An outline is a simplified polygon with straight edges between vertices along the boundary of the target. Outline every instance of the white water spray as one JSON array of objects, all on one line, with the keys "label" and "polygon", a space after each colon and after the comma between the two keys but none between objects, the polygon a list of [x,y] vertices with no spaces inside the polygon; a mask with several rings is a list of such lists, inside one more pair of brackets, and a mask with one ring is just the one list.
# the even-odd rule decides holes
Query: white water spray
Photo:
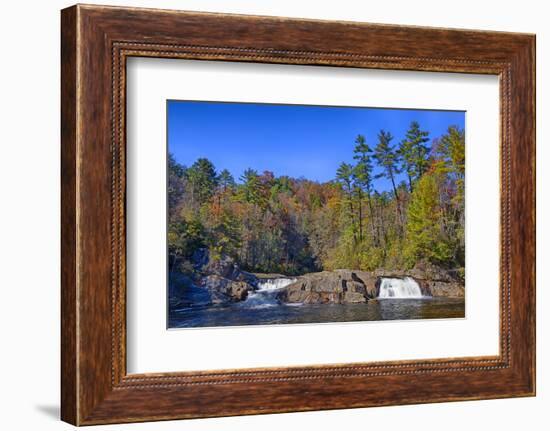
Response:
[{"label": "white water spray", "polygon": [[382,278],[380,284],[378,295],[379,298],[393,298],[397,299],[406,298],[421,298],[423,297],[421,289],[417,282],[412,277],[406,277],[402,279],[396,278]]},{"label": "white water spray", "polygon": [[250,292],[246,300],[242,303],[244,307],[259,308],[267,308],[280,304],[277,300],[277,292],[289,285],[296,282],[297,278],[276,278],[274,279],[263,279],[258,284],[258,288],[255,292]]}]

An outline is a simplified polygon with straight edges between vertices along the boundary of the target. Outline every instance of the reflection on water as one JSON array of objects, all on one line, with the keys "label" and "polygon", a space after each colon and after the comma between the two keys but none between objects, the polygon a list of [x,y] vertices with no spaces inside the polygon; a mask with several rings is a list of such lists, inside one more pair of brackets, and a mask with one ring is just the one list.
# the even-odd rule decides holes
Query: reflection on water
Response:
[{"label": "reflection on water", "polygon": [[313,305],[287,304],[272,304],[248,302],[234,303],[227,306],[214,306],[179,309],[172,309],[169,313],[169,328],[232,326],[276,324],[314,323],[365,321],[394,320],[448,318],[463,318],[465,314],[465,304],[463,298],[428,298],[414,299],[382,299],[370,301],[366,304],[317,304]]}]

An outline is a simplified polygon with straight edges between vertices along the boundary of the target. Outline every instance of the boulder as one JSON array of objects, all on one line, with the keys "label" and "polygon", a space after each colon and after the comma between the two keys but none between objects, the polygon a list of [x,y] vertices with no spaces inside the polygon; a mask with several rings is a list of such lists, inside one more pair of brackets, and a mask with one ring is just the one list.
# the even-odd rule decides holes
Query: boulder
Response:
[{"label": "boulder", "polygon": [[356,275],[354,271],[344,270],[330,272],[328,271],[308,274],[298,277],[296,282],[281,290],[278,295],[278,299],[283,302],[292,303],[319,304],[317,303],[366,303],[368,300],[367,288],[364,282]]},{"label": "boulder", "polygon": [[237,281],[222,277],[218,275],[210,275],[202,278],[200,281],[200,286],[208,291],[210,295],[211,304],[223,304],[231,302],[243,301],[247,298],[248,292],[254,290],[255,287],[243,281]]},{"label": "boulder", "polygon": [[447,282],[454,282],[459,281],[458,277],[454,271],[447,270],[436,265],[432,264],[428,262],[418,262],[412,270],[408,271],[408,275],[416,279],[436,281]]},{"label": "boulder", "polygon": [[208,250],[204,248],[196,251],[193,255],[193,265],[196,272],[204,278],[211,275],[215,275],[230,280],[243,282],[252,285],[253,287],[257,287],[258,279],[255,275],[242,270],[238,266],[232,258],[226,255],[223,255],[218,258],[212,258]]},{"label": "boulder", "polygon": [[430,292],[431,296],[436,297],[452,297],[463,298],[465,295],[465,287],[461,283],[452,281],[452,282],[439,281],[421,280],[420,279],[419,283],[423,291],[426,290]]}]

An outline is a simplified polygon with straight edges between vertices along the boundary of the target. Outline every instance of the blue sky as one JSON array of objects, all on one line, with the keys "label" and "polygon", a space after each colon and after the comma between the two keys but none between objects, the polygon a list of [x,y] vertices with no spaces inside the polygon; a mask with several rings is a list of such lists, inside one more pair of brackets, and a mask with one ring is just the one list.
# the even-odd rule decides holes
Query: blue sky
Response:
[{"label": "blue sky", "polygon": [[[265,104],[174,101],[167,102],[168,118],[168,148],[178,162],[188,167],[201,157],[205,157],[213,162],[218,172],[225,168],[229,170],[237,180],[246,168],[250,167],[261,173],[266,170],[272,171],[276,176],[286,175],[297,178],[303,177],[320,182],[333,180],[337,169],[341,162],[353,163],[354,140],[358,134],[363,134],[372,149],[376,146],[378,133],[381,128],[391,132],[394,137],[393,144],[397,145],[403,139],[411,121],[418,121],[422,129],[429,131],[431,139],[442,136],[450,125],[465,126],[465,113],[461,111],[413,110],[394,109]],[[374,186],[379,191],[389,190],[389,182],[382,178],[376,180]]]}]

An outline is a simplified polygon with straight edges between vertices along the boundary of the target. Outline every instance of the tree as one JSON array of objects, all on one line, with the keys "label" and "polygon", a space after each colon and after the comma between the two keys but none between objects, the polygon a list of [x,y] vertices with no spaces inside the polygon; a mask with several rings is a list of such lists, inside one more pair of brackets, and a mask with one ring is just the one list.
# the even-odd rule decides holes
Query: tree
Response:
[{"label": "tree", "polygon": [[214,193],[215,190],[218,183],[218,179],[214,165],[207,158],[199,158],[186,172],[186,177],[191,189],[191,195],[192,201],[201,205],[210,199]]},{"label": "tree", "polygon": [[450,126],[446,134],[441,137],[436,143],[435,148],[436,160],[434,164],[435,171],[447,179],[447,184],[445,188],[440,191],[441,196],[440,200],[446,203],[444,210],[446,218],[445,228],[449,236],[455,239],[454,254],[455,260],[460,266],[464,265],[465,237],[465,208],[464,204],[465,194],[465,135],[464,130],[456,126]]},{"label": "tree", "polygon": [[373,180],[372,175],[373,167],[371,159],[372,151],[363,135],[358,135],[355,141],[356,145],[354,149],[354,159],[357,160],[353,173],[355,181],[354,181],[358,197],[359,217],[359,240],[363,241],[362,222],[362,202],[365,195],[366,195],[369,208],[369,216],[371,223],[372,234],[377,242],[377,236],[375,232],[373,212],[371,197],[373,187],[372,182]]},{"label": "tree", "polygon": [[407,174],[409,190],[411,193],[413,190],[413,185],[422,175],[427,169],[429,165],[428,154],[429,156],[429,149],[425,144],[429,139],[429,132],[421,130],[418,122],[412,121],[410,125],[405,139],[401,141],[399,152],[401,160],[401,170]]},{"label": "tree", "polygon": [[188,220],[182,219],[168,224],[167,241],[168,245],[169,263],[172,269],[177,263],[180,258],[189,259],[197,249],[205,246],[207,236],[203,224],[197,219]]},{"label": "tree", "polygon": [[412,194],[411,201],[408,208],[408,215],[405,253],[408,265],[412,266],[420,260],[427,260],[437,264],[447,264],[452,256],[452,251],[443,226],[444,220],[442,209],[439,203],[439,187],[438,182],[440,178],[434,173],[426,173],[419,180]]},{"label": "tree", "polygon": [[392,187],[396,202],[396,209],[398,217],[402,226],[403,222],[403,218],[400,200],[396,185],[396,175],[400,173],[398,165],[400,160],[399,155],[391,144],[393,137],[390,132],[387,132],[382,129],[378,135],[378,143],[374,151],[374,157],[383,170],[382,173],[377,175],[376,178],[385,177],[391,181]]},{"label": "tree", "polygon": [[347,204],[349,211],[348,216],[351,221],[354,243],[358,242],[357,241],[357,237],[354,216],[353,193],[353,182],[354,172],[353,166],[347,163],[342,162],[337,170],[336,175],[336,181],[342,185],[345,195],[345,200]]},{"label": "tree", "polygon": [[378,137],[378,143],[374,151],[374,157],[384,171],[376,177],[378,178],[385,177],[391,181],[392,186],[396,200],[399,200],[395,180],[396,175],[400,172],[398,167],[399,159],[399,155],[391,144],[393,137],[390,132],[380,130]]},{"label": "tree", "polygon": [[184,195],[185,183],[185,175],[186,169],[176,161],[173,155],[169,152],[168,159],[168,182],[167,187],[169,218],[173,218],[174,215],[179,207]]},{"label": "tree", "polygon": [[460,186],[463,186],[465,171],[465,131],[456,126],[450,126],[447,131],[447,134],[443,135],[438,141],[436,148],[436,153],[440,158],[443,163],[440,167],[445,173],[449,173],[455,176]]},{"label": "tree", "polygon": [[267,200],[265,190],[265,178],[259,175],[257,171],[251,168],[247,168],[244,172],[240,179],[242,183],[239,194],[240,199],[248,203],[254,204],[263,210],[265,210],[267,206]]},{"label": "tree", "polygon": [[209,248],[218,256],[225,254],[234,257],[234,258],[238,256],[238,251],[241,245],[240,224],[238,218],[230,211],[226,209],[221,209],[218,214],[214,217],[214,223],[211,227],[209,238]]},{"label": "tree", "polygon": [[218,176],[218,183],[219,187],[221,187],[223,193],[234,188],[236,184],[234,178],[230,172],[226,169],[223,169]]},{"label": "tree", "polygon": [[[218,172],[208,159],[200,158],[188,168],[179,164],[171,154],[168,158],[168,241],[170,270],[194,273],[193,253],[200,248],[208,248],[212,257],[232,256],[240,268],[253,272],[265,272],[297,275],[308,272],[341,268],[351,268],[371,271],[377,268],[404,269],[424,260],[459,269],[464,266],[464,212],[465,146],[463,129],[453,126],[428,149],[428,134],[414,121],[397,149],[391,133],[380,129],[376,143],[370,142],[361,134],[355,137],[351,155],[352,160],[338,165],[332,181],[324,182],[275,175],[271,172],[247,168],[237,180],[226,168]],[[384,187],[377,187],[379,177],[384,177]]]}]

